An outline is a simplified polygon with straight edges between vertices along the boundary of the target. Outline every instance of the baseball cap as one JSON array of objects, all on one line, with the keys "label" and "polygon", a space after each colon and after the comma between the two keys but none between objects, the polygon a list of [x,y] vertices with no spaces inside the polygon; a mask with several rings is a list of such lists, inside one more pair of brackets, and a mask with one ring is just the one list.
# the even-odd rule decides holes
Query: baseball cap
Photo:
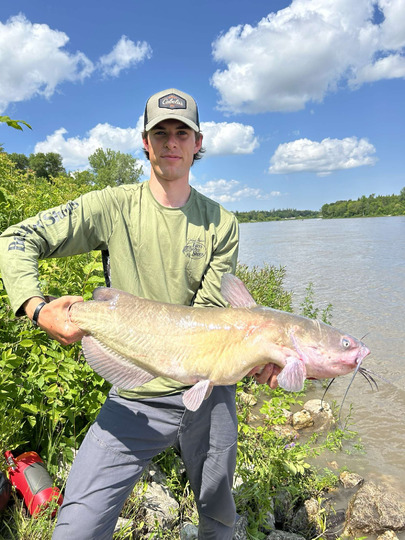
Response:
[{"label": "baseball cap", "polygon": [[151,96],[147,101],[144,114],[144,130],[148,131],[161,121],[172,119],[179,120],[197,132],[200,132],[199,118],[197,105],[194,99],[189,95],[176,89],[172,88],[157,93]]}]

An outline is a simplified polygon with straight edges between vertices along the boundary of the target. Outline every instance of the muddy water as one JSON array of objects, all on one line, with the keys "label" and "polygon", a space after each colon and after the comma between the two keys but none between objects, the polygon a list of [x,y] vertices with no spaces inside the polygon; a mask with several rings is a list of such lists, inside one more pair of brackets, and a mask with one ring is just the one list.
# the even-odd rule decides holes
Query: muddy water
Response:
[{"label": "muddy water", "polygon": [[[332,325],[360,338],[366,335],[364,341],[372,352],[362,364],[392,382],[378,381],[379,391],[373,391],[362,377],[358,376],[353,383],[342,411],[344,417],[352,403],[351,421],[353,429],[358,432],[367,453],[347,455],[342,453],[334,457],[339,464],[381,484],[394,485],[405,502],[405,241],[405,217],[393,217],[332,220],[312,220],[241,224],[241,243],[239,261],[244,264],[261,266],[265,263],[286,267],[285,287],[294,292],[294,308],[297,313],[308,283],[313,282],[316,305],[322,307],[333,304]],[[336,381],[328,393],[327,400],[340,403],[350,378],[346,376]],[[322,387],[315,385],[308,398],[321,398]]]}]

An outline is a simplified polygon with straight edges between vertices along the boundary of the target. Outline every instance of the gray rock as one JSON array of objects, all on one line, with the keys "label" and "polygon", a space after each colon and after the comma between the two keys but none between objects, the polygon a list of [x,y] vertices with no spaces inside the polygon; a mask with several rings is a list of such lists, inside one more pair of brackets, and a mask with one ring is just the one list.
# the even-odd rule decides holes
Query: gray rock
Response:
[{"label": "gray rock", "polygon": [[181,528],[180,533],[180,540],[197,540],[198,538],[198,527],[191,523],[184,523]]},{"label": "gray rock", "polygon": [[248,535],[247,530],[248,524],[248,520],[246,516],[240,516],[236,523],[233,535],[233,540],[248,540]]},{"label": "gray rock", "polygon": [[302,534],[306,537],[311,537],[319,535],[322,532],[319,525],[320,523],[320,507],[318,501],[313,498],[306,501],[295,513],[291,523],[291,528],[295,533]]},{"label": "gray rock", "polygon": [[353,488],[362,484],[363,484],[364,480],[361,476],[355,473],[351,473],[347,471],[344,471],[340,474],[339,479],[342,484],[344,488],[348,489]]},{"label": "gray rock", "polygon": [[116,524],[114,531],[114,533],[117,533],[129,526],[132,522],[132,520],[127,518],[119,517]]},{"label": "gray rock", "polygon": [[146,516],[145,521],[148,527],[148,528],[153,527],[156,521],[157,521],[162,528],[171,528],[178,515],[179,505],[168,488],[153,481],[148,487],[145,496],[145,504]]},{"label": "gray rock", "polygon": [[266,540],[305,540],[305,537],[297,534],[283,531],[280,531],[276,530],[278,531],[274,531],[269,535],[268,535]]},{"label": "gray rock", "polygon": [[345,535],[379,534],[389,530],[396,531],[405,529],[405,509],[404,504],[398,501],[398,495],[393,491],[386,487],[382,488],[371,482],[366,482],[352,498],[349,503],[346,515],[346,522]]}]

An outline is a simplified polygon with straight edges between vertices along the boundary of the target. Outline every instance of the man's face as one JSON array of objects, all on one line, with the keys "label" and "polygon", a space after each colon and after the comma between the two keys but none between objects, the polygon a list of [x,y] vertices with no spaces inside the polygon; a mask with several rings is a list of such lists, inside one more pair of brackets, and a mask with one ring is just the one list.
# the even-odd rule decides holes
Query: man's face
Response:
[{"label": "man's face", "polygon": [[174,120],[166,120],[159,123],[148,132],[147,137],[143,142],[145,150],[149,152],[149,157],[152,169],[157,177],[169,181],[184,178],[188,179],[189,171],[193,161],[194,155],[200,150],[202,143],[202,135],[196,142],[196,133],[190,128],[180,121]]}]

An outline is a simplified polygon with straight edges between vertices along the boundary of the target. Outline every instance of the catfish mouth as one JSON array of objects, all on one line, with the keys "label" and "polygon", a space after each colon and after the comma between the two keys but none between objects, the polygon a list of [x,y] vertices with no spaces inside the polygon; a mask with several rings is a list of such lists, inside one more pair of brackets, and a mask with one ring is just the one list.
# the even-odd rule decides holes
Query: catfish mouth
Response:
[{"label": "catfish mouth", "polygon": [[361,365],[362,361],[370,354],[370,351],[367,346],[366,346],[362,343],[358,354],[355,360],[356,365]]}]

